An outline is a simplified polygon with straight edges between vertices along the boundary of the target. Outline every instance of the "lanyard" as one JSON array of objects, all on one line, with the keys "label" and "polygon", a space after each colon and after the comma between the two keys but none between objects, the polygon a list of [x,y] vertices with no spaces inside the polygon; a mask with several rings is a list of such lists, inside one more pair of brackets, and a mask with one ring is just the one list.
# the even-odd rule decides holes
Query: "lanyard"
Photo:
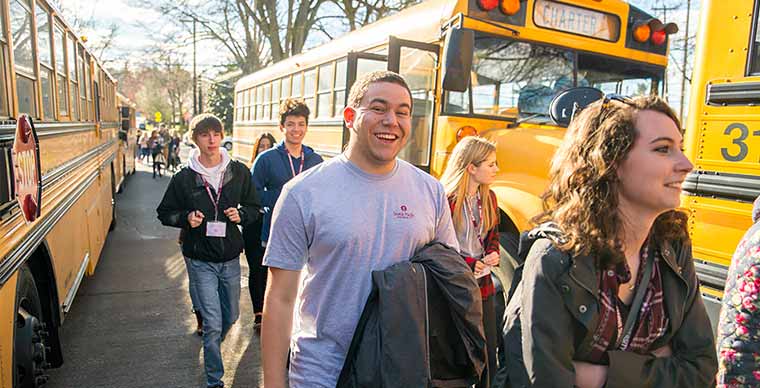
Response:
[{"label": "lanyard", "polygon": [[293,160],[289,151],[286,148],[286,150],[290,164],[291,171],[292,173],[292,177],[294,177],[302,172],[304,167],[305,156],[303,150],[301,153],[301,158],[300,167],[298,173],[295,172],[295,169],[293,164]]},{"label": "lanyard", "polygon": [[220,178],[219,185],[216,198],[213,196],[208,183],[205,178],[201,176],[205,187],[210,199],[214,207],[215,212],[215,216],[214,220],[217,221],[218,219],[218,205],[220,200],[224,178],[225,171],[223,170]]},{"label": "lanyard", "polygon": [[[474,209],[470,209],[470,201],[465,197],[466,212],[468,212],[470,216],[472,224],[476,231],[478,240],[482,247],[485,248],[484,241],[481,234],[480,226],[475,217]],[[479,213],[481,224],[483,219],[482,204],[479,190],[477,193],[477,197],[478,215]]]}]

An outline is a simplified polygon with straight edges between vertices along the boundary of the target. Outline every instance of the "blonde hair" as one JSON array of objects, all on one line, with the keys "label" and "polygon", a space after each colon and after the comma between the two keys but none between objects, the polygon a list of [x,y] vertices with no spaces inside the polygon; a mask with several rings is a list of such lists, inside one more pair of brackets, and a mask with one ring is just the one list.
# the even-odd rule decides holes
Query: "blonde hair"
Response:
[{"label": "blonde hair", "polygon": [[[496,152],[496,144],[480,137],[468,136],[461,140],[454,148],[445,170],[440,179],[444,187],[447,197],[454,201],[452,216],[455,229],[460,230],[465,227],[465,220],[462,215],[462,209],[464,205],[468,187],[471,177],[466,168],[471,164],[478,167],[490,156]],[[499,222],[498,211],[492,202],[490,195],[490,186],[486,184],[480,184],[478,189],[481,198],[483,213],[481,223],[484,227],[483,231],[488,231],[494,228]]]}]

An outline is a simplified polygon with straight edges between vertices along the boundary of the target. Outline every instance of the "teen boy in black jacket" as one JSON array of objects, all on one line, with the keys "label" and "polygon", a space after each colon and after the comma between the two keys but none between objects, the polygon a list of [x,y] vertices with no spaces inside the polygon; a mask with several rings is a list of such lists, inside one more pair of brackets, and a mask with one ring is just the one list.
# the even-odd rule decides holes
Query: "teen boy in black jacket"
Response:
[{"label": "teen boy in black jacket", "polygon": [[239,316],[240,276],[239,256],[244,246],[242,237],[237,225],[245,225],[255,220],[259,213],[260,204],[247,167],[241,163],[231,159],[220,145],[223,134],[222,123],[214,115],[202,114],[194,118],[190,125],[193,139],[198,147],[190,157],[189,165],[173,176],[157,210],[159,219],[164,225],[182,228],[185,232],[182,243],[182,252],[189,262],[188,269],[191,281],[196,291],[203,321],[204,361],[207,378],[207,387],[225,387],[222,378],[224,371],[220,350],[221,340]]}]

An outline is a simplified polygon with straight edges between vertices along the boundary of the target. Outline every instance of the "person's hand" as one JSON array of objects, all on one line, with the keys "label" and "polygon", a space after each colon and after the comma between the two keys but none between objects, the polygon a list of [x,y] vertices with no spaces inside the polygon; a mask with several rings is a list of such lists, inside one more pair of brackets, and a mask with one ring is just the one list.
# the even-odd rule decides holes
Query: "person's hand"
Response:
[{"label": "person's hand", "polygon": [[602,388],[606,382],[607,374],[607,366],[588,363],[587,362],[573,361],[575,372],[575,386],[581,388]]},{"label": "person's hand", "polygon": [[672,355],[672,349],[670,345],[666,343],[666,345],[655,350],[651,352],[651,354],[658,358],[664,358],[671,357]]},{"label": "person's hand", "polygon": [[241,219],[240,216],[238,209],[234,207],[231,207],[225,210],[224,211],[225,216],[226,215],[228,219],[234,223],[240,223]]},{"label": "person's hand", "polygon": [[197,210],[194,210],[188,214],[188,221],[191,227],[191,228],[195,228],[202,224],[204,217],[203,213]]},{"label": "person's hand", "polygon": [[491,252],[482,259],[482,260],[486,265],[491,266],[498,266],[500,262],[500,256],[498,252]]},{"label": "person's hand", "polygon": [[474,272],[476,275],[481,273],[486,269],[486,265],[483,261],[479,260],[475,262],[475,265]]}]

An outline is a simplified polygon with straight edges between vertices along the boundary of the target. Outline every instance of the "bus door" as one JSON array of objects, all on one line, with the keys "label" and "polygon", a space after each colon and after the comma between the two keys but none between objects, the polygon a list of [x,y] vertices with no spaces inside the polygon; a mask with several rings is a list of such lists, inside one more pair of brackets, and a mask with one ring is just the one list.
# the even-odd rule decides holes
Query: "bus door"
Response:
[{"label": "bus door", "polygon": [[402,159],[408,161],[426,172],[430,172],[432,141],[432,133],[434,126],[434,112],[436,104],[435,97],[435,90],[439,50],[438,45],[400,39],[391,35],[389,43],[388,70],[398,73],[404,77],[412,93],[413,104],[411,133],[407,144],[398,156]]},{"label": "bus door", "polygon": [[[349,91],[358,77],[374,71],[387,69],[388,58],[386,55],[361,52],[350,52],[347,57],[347,74],[346,79],[347,81],[346,90]],[[349,134],[348,129],[344,122],[343,126],[342,149],[345,149],[349,140]],[[348,99],[348,93],[347,91],[344,98]],[[344,107],[347,101],[342,101]],[[335,101],[337,107],[339,102]]]}]

